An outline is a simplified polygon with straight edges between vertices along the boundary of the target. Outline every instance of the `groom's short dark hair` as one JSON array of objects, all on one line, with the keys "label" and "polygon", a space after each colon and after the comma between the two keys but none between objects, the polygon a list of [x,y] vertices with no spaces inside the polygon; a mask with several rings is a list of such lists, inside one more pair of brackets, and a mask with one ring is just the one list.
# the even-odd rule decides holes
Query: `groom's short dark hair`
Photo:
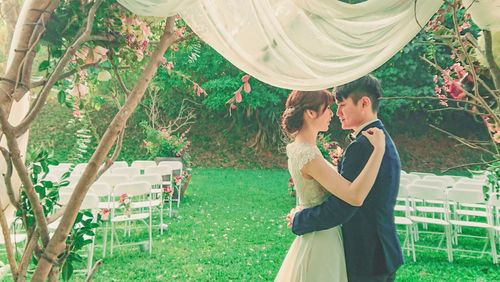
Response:
[{"label": "groom's short dark hair", "polygon": [[377,113],[379,109],[379,99],[381,96],[381,92],[382,92],[380,83],[378,79],[372,75],[368,74],[358,79],[343,85],[337,87],[335,91],[337,101],[342,101],[350,97],[351,97],[355,105],[362,97],[367,96],[371,100],[373,112]]}]

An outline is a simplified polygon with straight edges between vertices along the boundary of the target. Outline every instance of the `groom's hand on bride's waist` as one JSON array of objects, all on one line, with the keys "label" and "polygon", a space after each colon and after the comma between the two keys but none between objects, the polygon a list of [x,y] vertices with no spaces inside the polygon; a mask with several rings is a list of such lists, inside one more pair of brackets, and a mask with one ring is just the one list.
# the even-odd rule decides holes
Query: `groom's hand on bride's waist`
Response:
[{"label": "groom's hand on bride's waist", "polygon": [[297,212],[299,212],[305,208],[301,206],[296,206],[296,207],[291,209],[289,213],[286,217],[287,225],[288,228],[291,228],[293,223],[294,217]]}]

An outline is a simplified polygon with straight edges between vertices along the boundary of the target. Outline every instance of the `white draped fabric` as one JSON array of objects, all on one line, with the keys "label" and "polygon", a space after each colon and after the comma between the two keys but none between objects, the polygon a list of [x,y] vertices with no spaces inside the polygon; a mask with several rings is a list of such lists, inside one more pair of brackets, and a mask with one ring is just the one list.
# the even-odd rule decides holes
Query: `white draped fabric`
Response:
[{"label": "white draped fabric", "polygon": [[328,88],[354,80],[376,69],[390,58],[412,39],[440,7],[442,0],[371,0],[357,4],[351,4],[330,0],[174,0],[118,0],[121,4],[139,15],[158,16],[164,17],[179,14],[199,37],[215,49],[238,68],[258,79],[273,86],[291,89],[312,90]]}]

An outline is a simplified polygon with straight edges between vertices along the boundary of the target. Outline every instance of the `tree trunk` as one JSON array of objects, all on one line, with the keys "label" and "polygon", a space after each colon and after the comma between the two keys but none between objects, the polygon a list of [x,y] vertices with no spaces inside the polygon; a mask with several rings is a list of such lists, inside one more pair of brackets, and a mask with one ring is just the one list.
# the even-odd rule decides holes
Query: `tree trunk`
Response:
[{"label": "tree trunk", "polygon": [[123,127],[130,116],[141,100],[149,83],[154,76],[168,47],[176,41],[177,37],[173,32],[174,18],[169,17],[164,32],[156,49],[127,100],[124,105],[116,115],[110,124],[89,162],[68,203],[64,214],[59,225],[41,257],[36,268],[32,281],[45,281],[53,265],[57,260],[58,255],[64,250],[65,245],[65,241],[78,212],[80,206],[89,188],[90,184],[95,178],[99,167],[110,150]]},{"label": "tree trunk", "polygon": [[29,89],[29,81],[30,77],[20,77],[23,69],[29,72],[32,66],[32,60],[31,59],[34,55],[34,49],[32,45],[44,30],[42,23],[46,23],[54,10],[59,4],[60,0],[27,0],[23,6],[16,25],[8,55],[8,60],[5,67],[4,75],[0,81],[0,108],[9,116],[14,97],[18,101],[24,96]]}]

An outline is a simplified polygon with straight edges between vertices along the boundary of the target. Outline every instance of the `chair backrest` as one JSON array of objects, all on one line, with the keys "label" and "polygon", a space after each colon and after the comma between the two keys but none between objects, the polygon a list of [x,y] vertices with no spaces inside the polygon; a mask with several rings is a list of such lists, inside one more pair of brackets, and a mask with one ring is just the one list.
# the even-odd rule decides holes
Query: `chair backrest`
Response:
[{"label": "chair backrest", "polygon": [[475,190],[483,192],[482,191],[483,183],[481,182],[470,181],[470,182],[461,181],[454,184],[453,189],[458,189],[465,190],[463,189],[470,190]]},{"label": "chair backrest", "polygon": [[95,182],[98,183],[104,183],[112,187],[114,187],[118,184],[123,183],[127,183],[129,180],[129,175],[125,174],[103,174],[105,175],[101,175],[99,179]]},{"label": "chair backrest", "polygon": [[418,177],[422,178],[426,176],[433,176],[436,174],[421,172],[410,172],[409,174],[418,176]]},{"label": "chair backrest", "polygon": [[157,167],[156,162],[155,162],[151,160],[137,160],[132,162],[131,167],[135,167],[143,170],[148,167]]},{"label": "chair backrest", "polygon": [[162,176],[159,174],[145,174],[143,175],[135,176],[130,179],[133,182],[144,181],[150,183],[150,185],[155,186],[161,185],[162,183]]},{"label": "chair backrest", "polygon": [[110,169],[122,168],[126,168],[129,167],[128,163],[125,161],[115,161],[110,167]]},{"label": "chair backrest", "polygon": [[449,189],[447,192],[447,197],[449,201],[452,201],[457,203],[476,204],[484,204],[485,202],[484,194],[483,194],[482,190],[461,189],[455,188],[453,189]]},{"label": "chair backrest", "polygon": [[[490,197],[488,203],[489,205],[498,209],[500,209],[500,193],[493,193],[489,195],[491,196]],[[498,216],[500,217],[500,213]],[[499,223],[500,225],[500,222]]]},{"label": "chair backrest", "polygon": [[471,178],[462,177],[455,183],[465,183],[482,184],[486,183],[486,181],[485,179],[481,179]]},{"label": "chair backrest", "polygon": [[102,197],[111,195],[113,190],[113,186],[110,186],[109,184],[102,182],[96,182],[90,186],[90,191],[96,194],[97,196]]},{"label": "chair backrest", "polygon": [[410,183],[416,180],[422,179],[420,177],[420,176],[412,174],[401,174],[400,179],[400,180],[404,180],[403,179],[410,182]]},{"label": "chair backrest", "polygon": [[130,177],[138,175],[140,175],[140,169],[135,167],[121,167],[117,168],[111,168],[111,174],[114,175],[120,174],[121,175],[127,175]]},{"label": "chair backrest", "polygon": [[405,198],[409,197],[409,195],[408,188],[407,188],[409,184],[403,185],[400,184],[398,192],[398,196],[396,197],[401,198]]},{"label": "chair backrest", "polygon": [[[80,210],[87,209],[97,209],[99,206],[99,198],[96,194],[92,193],[89,191],[85,196],[80,207]],[[62,205],[66,205],[68,203],[72,193],[68,193],[70,189],[61,189],[59,192],[59,201]]]},{"label": "chair backrest", "polygon": [[448,183],[442,180],[433,180],[419,179],[421,180],[416,180],[411,184],[423,185],[428,186],[435,187],[439,188],[444,189],[448,187]]},{"label": "chair backrest", "polygon": [[405,186],[411,184],[413,181],[407,178],[401,178],[400,181],[400,186]]},{"label": "chair backrest", "polygon": [[160,162],[159,162],[158,166],[162,166],[166,165],[171,167],[173,171],[174,170],[181,170],[182,172],[183,166],[183,165],[181,161],[162,161]]},{"label": "chair backrest", "polygon": [[149,167],[144,170],[145,174],[158,174],[162,176],[168,176],[172,175],[172,169],[170,166],[166,165],[160,165],[162,166],[153,167]]},{"label": "chair backrest", "polygon": [[452,187],[455,182],[456,181],[452,178],[454,177],[443,175],[444,176],[430,175],[426,175],[428,176],[424,176],[423,180],[437,180],[445,182],[447,186]]},{"label": "chair backrest", "polygon": [[408,192],[412,198],[414,198],[426,200],[439,200],[443,201],[446,200],[446,190],[440,187],[424,185],[422,184],[411,184],[409,185],[408,186]]},{"label": "chair backrest", "polygon": [[126,194],[129,196],[136,196],[141,195],[150,194],[151,190],[151,184],[147,182],[143,181],[136,181],[138,182],[121,183],[116,185],[114,189],[114,196],[122,196],[120,195]]}]

